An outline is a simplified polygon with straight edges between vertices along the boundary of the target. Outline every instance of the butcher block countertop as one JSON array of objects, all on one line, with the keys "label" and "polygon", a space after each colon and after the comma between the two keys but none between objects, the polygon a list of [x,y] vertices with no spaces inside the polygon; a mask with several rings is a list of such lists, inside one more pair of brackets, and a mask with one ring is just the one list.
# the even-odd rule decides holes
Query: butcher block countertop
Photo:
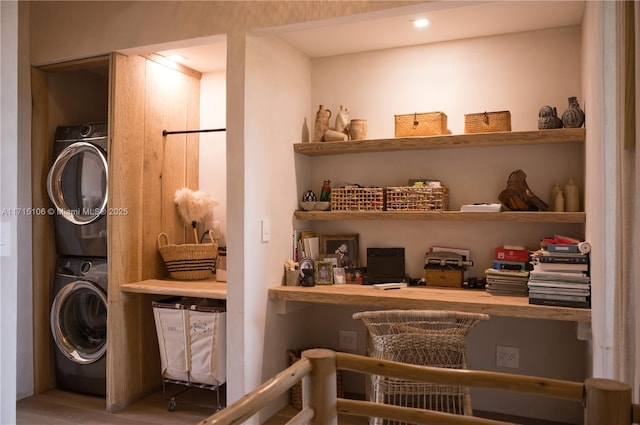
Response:
[{"label": "butcher block countertop", "polygon": [[295,302],[322,304],[362,306],[378,309],[421,309],[452,310],[481,313],[497,316],[584,322],[591,322],[591,309],[585,309],[550,306],[530,305],[527,297],[489,295],[485,290],[430,287],[408,287],[400,289],[382,290],[365,285],[347,284],[343,285],[317,285],[313,287],[291,286],[271,287],[268,292],[270,300],[280,303]]},{"label": "butcher block countertop", "polygon": [[227,293],[227,287],[226,282],[218,282],[214,279],[185,281],[168,279],[151,279],[139,282],[124,284],[120,287],[123,292],[134,293],[157,294],[160,295],[179,296],[194,297],[214,299],[226,299]]}]

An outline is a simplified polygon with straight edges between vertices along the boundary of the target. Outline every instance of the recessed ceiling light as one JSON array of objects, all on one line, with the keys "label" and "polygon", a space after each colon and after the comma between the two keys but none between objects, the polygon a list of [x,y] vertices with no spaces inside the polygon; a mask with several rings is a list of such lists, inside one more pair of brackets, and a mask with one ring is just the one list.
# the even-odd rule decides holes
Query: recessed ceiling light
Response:
[{"label": "recessed ceiling light", "polygon": [[424,28],[428,26],[429,24],[429,20],[425,18],[421,18],[412,21],[415,28]]}]

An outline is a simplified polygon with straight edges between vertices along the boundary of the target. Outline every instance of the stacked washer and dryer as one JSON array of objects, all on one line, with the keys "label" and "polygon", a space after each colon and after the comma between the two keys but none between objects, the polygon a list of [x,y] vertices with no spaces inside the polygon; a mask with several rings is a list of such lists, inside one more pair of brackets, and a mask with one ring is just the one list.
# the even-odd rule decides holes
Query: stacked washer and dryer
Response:
[{"label": "stacked washer and dryer", "polygon": [[54,219],[57,257],[50,320],[52,334],[55,344],[55,368],[58,388],[81,393],[102,396],[106,396],[107,286],[107,192],[108,170],[107,164],[108,132],[107,123],[92,123],[80,125],[58,127],[53,145],[53,159],[47,180],[47,192],[56,211]]}]

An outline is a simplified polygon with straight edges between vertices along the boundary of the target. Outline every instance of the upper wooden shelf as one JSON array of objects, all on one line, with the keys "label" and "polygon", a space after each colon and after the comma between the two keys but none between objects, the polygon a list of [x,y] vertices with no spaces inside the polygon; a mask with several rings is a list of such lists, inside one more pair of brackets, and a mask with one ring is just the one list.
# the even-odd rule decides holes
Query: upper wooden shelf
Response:
[{"label": "upper wooden shelf", "polygon": [[225,282],[218,282],[214,279],[185,281],[170,279],[149,279],[144,281],[129,283],[121,285],[122,292],[135,293],[152,294],[172,296],[183,296],[214,299],[226,299],[227,293],[227,286]]},{"label": "upper wooden shelf", "polygon": [[585,223],[587,213],[581,212],[515,212],[511,211],[505,212],[471,212],[449,211],[334,211],[306,211],[296,210],[294,213],[295,219],[321,221],[350,220],[371,220],[438,221],[461,222],[467,221],[474,222],[510,222],[533,223]]},{"label": "upper wooden shelf", "polygon": [[398,290],[382,291],[367,285],[348,285],[317,285],[313,287],[289,286],[271,287],[268,292],[269,299],[278,302],[301,302],[317,304],[325,304],[359,306],[363,308],[386,309],[419,309],[452,310],[481,313],[498,316],[583,322],[590,322],[592,310],[564,307],[533,305],[528,303],[528,297],[506,296],[494,296],[483,290],[431,287],[409,287]]},{"label": "upper wooden shelf", "polygon": [[294,151],[309,156],[315,156],[358,153],[437,149],[525,145],[573,143],[584,143],[586,131],[584,127],[575,129],[563,129],[467,134],[429,136],[425,137],[413,137],[331,142],[311,143],[294,143]]}]

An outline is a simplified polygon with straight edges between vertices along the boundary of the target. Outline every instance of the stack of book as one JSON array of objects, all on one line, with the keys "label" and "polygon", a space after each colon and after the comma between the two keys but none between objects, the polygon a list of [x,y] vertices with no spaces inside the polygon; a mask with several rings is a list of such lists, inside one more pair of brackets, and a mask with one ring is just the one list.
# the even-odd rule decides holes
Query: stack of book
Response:
[{"label": "stack of book", "polygon": [[492,267],[485,270],[486,280],[487,281],[486,290],[489,294],[496,295],[527,296],[529,273],[528,269],[530,252],[523,248],[507,247],[496,248]]},{"label": "stack of book", "polygon": [[590,264],[589,253],[580,252],[578,244],[548,244],[546,248],[535,252],[532,258],[533,269],[530,273],[528,285],[529,289],[529,304],[548,305],[581,308],[590,308],[590,275],[589,270]]}]

